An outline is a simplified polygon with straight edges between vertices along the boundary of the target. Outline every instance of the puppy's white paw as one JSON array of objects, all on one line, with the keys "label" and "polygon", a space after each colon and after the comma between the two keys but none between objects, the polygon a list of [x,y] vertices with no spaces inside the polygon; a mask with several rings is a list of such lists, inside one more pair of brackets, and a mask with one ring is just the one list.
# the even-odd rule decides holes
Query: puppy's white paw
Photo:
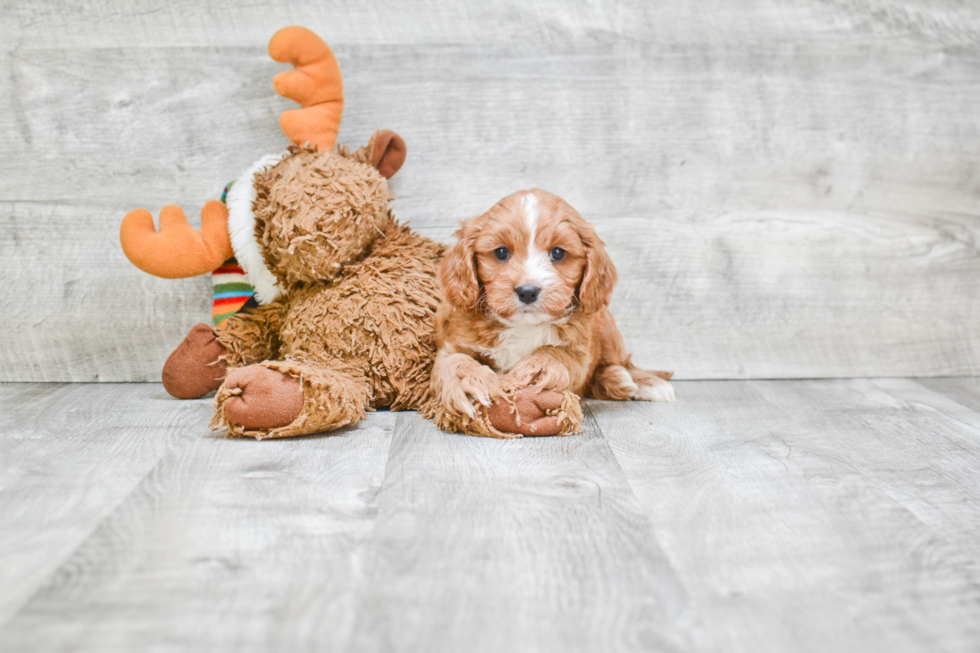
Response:
[{"label": "puppy's white paw", "polygon": [[652,384],[648,384],[644,383],[638,386],[639,388],[638,399],[650,401],[669,402],[675,400],[677,396],[674,387],[668,382],[660,380],[660,383]]}]

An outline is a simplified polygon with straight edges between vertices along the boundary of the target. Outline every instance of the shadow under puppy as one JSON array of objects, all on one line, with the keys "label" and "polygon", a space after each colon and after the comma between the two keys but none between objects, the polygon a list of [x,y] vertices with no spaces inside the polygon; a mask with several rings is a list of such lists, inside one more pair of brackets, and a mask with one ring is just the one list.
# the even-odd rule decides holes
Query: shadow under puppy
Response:
[{"label": "shadow under puppy", "polygon": [[559,196],[535,188],[508,195],[483,215],[462,223],[457,242],[442,262],[437,279],[443,296],[436,316],[437,355],[432,374],[432,390],[439,406],[435,420],[444,429],[498,437],[578,433],[582,418],[578,396],[615,400],[673,401],[677,394],[668,382],[672,373],[642,370],[633,365],[608,306],[618,274],[593,227]]}]

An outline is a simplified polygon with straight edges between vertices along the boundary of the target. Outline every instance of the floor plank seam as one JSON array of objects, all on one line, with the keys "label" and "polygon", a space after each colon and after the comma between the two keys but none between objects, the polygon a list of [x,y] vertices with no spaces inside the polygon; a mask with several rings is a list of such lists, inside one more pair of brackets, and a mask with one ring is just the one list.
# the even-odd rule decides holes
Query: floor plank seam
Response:
[{"label": "floor plank seam", "polygon": [[72,550],[61,557],[53,568],[49,576],[39,583],[34,592],[28,595],[9,615],[0,625],[0,635],[17,616],[40,595],[48,589],[50,581],[55,578],[68,562],[79,553],[106,522],[113,518],[121,506],[127,502],[138,488],[160,468],[163,463],[173,457],[180,445],[191,446],[190,436],[180,436],[172,448],[162,454],[143,476],[136,480],[124,495],[96,522],[92,526],[84,536],[78,540],[77,544]]}]

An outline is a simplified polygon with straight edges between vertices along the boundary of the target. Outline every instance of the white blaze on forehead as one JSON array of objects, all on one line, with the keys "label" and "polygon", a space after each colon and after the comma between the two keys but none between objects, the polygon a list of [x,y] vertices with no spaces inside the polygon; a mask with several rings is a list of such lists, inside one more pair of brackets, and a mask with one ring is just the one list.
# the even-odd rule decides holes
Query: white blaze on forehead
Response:
[{"label": "white blaze on forehead", "polygon": [[538,207],[536,198],[532,193],[528,192],[521,197],[521,205],[524,210],[524,215],[525,221],[528,226],[530,233],[530,243],[533,245],[536,233],[536,225],[538,217]]},{"label": "white blaze on forehead", "polygon": [[557,276],[551,263],[548,253],[539,249],[536,243],[536,234],[539,212],[537,199],[532,193],[528,192],[522,196],[520,203],[524,213],[524,219],[529,231],[529,237],[526,262],[524,260],[524,275],[521,281],[521,285],[534,285],[544,289],[556,280]]}]

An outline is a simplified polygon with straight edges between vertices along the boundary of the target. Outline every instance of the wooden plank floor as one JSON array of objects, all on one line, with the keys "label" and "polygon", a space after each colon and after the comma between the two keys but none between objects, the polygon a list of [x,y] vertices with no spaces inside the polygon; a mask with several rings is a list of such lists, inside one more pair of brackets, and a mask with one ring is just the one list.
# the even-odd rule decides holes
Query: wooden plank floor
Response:
[{"label": "wooden plank floor", "polygon": [[501,441],[443,434],[413,413],[380,412],[340,435],[265,442],[225,439],[206,430],[210,401],[172,401],[157,384],[0,384],[0,651],[615,651],[977,651],[980,638],[980,380],[950,378],[681,382],[673,405],[590,402],[582,436]]}]

